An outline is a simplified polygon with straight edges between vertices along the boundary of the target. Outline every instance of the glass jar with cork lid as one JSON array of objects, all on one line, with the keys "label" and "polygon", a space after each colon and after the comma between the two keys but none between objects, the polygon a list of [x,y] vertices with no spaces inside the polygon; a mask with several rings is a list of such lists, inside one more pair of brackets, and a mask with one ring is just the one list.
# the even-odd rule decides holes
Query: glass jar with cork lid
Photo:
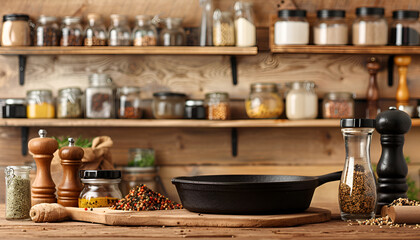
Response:
[{"label": "glass jar with cork lid", "polygon": [[156,27],[153,25],[152,21],[152,17],[147,15],[137,15],[136,18],[136,25],[132,32],[133,44],[135,46],[156,46],[157,44],[157,37],[158,39]]},{"label": "glass jar with cork lid", "polygon": [[207,119],[212,120],[226,120],[230,119],[230,113],[229,94],[224,92],[215,92],[211,93],[207,93],[205,96],[205,100],[204,104],[206,109],[206,115]]}]

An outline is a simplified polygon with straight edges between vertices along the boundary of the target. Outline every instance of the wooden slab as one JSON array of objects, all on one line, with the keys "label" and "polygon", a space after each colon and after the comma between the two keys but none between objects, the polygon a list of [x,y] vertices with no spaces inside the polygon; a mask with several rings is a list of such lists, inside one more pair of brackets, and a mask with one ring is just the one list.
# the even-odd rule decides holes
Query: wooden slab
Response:
[{"label": "wooden slab", "polygon": [[332,213],[329,210],[320,208],[310,208],[303,213],[276,215],[229,215],[207,214],[194,213],[184,209],[178,210],[156,211],[133,212],[127,211],[113,210],[106,208],[94,208],[92,211],[81,208],[67,208],[72,220],[119,226],[178,226],[201,227],[284,227],[329,221]]}]

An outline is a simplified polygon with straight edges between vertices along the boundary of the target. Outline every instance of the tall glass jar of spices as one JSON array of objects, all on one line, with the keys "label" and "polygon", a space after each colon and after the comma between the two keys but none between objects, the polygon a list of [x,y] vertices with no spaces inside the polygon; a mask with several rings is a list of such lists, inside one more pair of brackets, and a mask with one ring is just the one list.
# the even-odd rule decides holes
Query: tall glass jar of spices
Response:
[{"label": "tall glass jar of spices", "polygon": [[348,42],[348,28],[347,24],[345,20],[345,10],[334,10],[324,9],[317,11],[318,20],[313,29],[314,31],[314,44],[319,45],[346,45]]},{"label": "tall glass jar of spices", "polygon": [[75,87],[73,88],[68,88],[60,89],[59,91],[59,95],[57,98],[57,118],[82,118],[83,116],[82,97],[82,92],[80,88]]},{"label": "tall glass jar of spices", "polygon": [[106,74],[91,74],[89,77],[89,87],[85,90],[86,100],[86,118],[114,118],[114,98],[112,81],[110,77]]},{"label": "tall glass jar of spices", "polygon": [[63,46],[82,46],[83,44],[83,32],[81,24],[81,19],[78,17],[71,17],[67,16],[62,20],[61,33],[61,38],[60,45]]},{"label": "tall glass jar of spices", "polygon": [[111,17],[111,25],[109,29],[109,36],[108,45],[111,46],[130,46],[131,35],[130,28],[128,24],[128,21],[127,16],[123,15],[116,14],[112,14]]},{"label": "tall glass jar of spices", "polygon": [[315,92],[315,83],[310,81],[305,81],[303,82],[293,82],[287,84],[289,90],[286,97],[286,114],[287,118],[292,120],[307,119],[313,119],[317,117],[318,111],[318,100],[317,96]]},{"label": "tall glass jar of spices", "polygon": [[160,33],[160,44],[164,46],[184,46],[186,43],[186,35],[184,30],[182,27],[182,23],[183,19],[181,18],[165,18],[167,19],[163,19],[163,28],[161,32]]},{"label": "tall glass jar of spices", "polygon": [[231,12],[223,12],[218,9],[217,8],[214,12],[213,17],[213,45],[216,46],[234,46],[235,44],[235,28]]},{"label": "tall glass jar of spices", "polygon": [[107,32],[105,27],[103,23],[102,17],[98,14],[92,13],[87,15],[87,25],[85,29],[85,34],[84,45],[87,46],[106,46],[107,44]]},{"label": "tall glass jar of spices", "polygon": [[35,29],[35,38],[34,45],[37,46],[59,46],[60,34],[60,29],[57,23],[57,18],[52,16],[46,16],[42,15],[38,18],[37,23]]},{"label": "tall glass jar of spices", "polygon": [[29,219],[30,217],[29,213],[31,206],[31,199],[30,178],[29,176],[31,168],[30,166],[8,166],[5,170],[6,193],[5,197],[6,199],[6,207],[5,211],[6,215],[6,219],[10,220],[21,219]]},{"label": "tall glass jar of spices", "polygon": [[241,47],[248,47],[256,45],[256,30],[253,11],[251,2],[237,1],[234,6],[235,14],[235,30],[236,46]]},{"label": "tall glass jar of spices", "polygon": [[119,100],[118,109],[118,118],[125,119],[136,119],[141,118],[142,113],[142,109],[140,107],[140,101],[141,103],[140,94],[140,87],[127,86],[126,87],[122,87],[117,89],[117,96]]},{"label": "tall glass jar of spices", "polygon": [[207,119],[212,120],[226,120],[230,119],[230,112],[229,97],[228,93],[222,92],[214,92],[212,93],[207,93],[205,96],[205,102],[204,102],[206,110],[206,115]]},{"label": "tall glass jar of spices", "polygon": [[157,31],[155,27],[152,23],[152,17],[147,15],[139,15],[137,16],[136,17],[136,26],[133,30],[132,39],[133,37],[133,45],[136,46],[156,46],[157,44]]},{"label": "tall glass jar of spices", "polygon": [[245,103],[246,111],[249,118],[271,119],[278,118],[283,112],[284,107],[283,100],[280,95],[276,84],[272,83],[255,83],[251,85],[251,91],[249,96]]},{"label": "tall glass jar of spices", "polygon": [[55,109],[53,101],[52,92],[49,90],[32,90],[27,92],[27,118],[54,118],[55,116]]}]

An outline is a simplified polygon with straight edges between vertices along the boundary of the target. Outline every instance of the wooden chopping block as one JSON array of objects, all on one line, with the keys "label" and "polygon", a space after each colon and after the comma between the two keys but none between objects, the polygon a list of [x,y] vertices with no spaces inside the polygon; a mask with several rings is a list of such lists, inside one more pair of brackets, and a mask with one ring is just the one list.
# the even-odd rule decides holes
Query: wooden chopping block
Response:
[{"label": "wooden chopping block", "polygon": [[395,206],[387,207],[389,206],[384,206],[381,211],[382,218],[388,215],[391,219],[393,223],[402,224],[400,223],[413,224],[420,224],[420,206]]}]

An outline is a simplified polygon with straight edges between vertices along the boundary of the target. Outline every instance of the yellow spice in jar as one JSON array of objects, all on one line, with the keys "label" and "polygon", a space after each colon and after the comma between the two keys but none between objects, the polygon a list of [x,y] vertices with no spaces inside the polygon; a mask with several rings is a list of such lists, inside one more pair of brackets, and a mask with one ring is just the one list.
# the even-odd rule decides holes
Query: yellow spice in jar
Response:
[{"label": "yellow spice in jar", "polygon": [[27,117],[30,118],[54,118],[55,114],[55,109],[53,105],[45,102],[44,102],[40,104],[28,104],[27,109]]},{"label": "yellow spice in jar", "polygon": [[277,97],[267,102],[263,102],[258,104],[252,104],[252,100],[247,100],[245,105],[247,114],[249,118],[264,119],[271,119],[278,118],[283,112],[283,108],[284,108],[282,100],[278,97]]}]

